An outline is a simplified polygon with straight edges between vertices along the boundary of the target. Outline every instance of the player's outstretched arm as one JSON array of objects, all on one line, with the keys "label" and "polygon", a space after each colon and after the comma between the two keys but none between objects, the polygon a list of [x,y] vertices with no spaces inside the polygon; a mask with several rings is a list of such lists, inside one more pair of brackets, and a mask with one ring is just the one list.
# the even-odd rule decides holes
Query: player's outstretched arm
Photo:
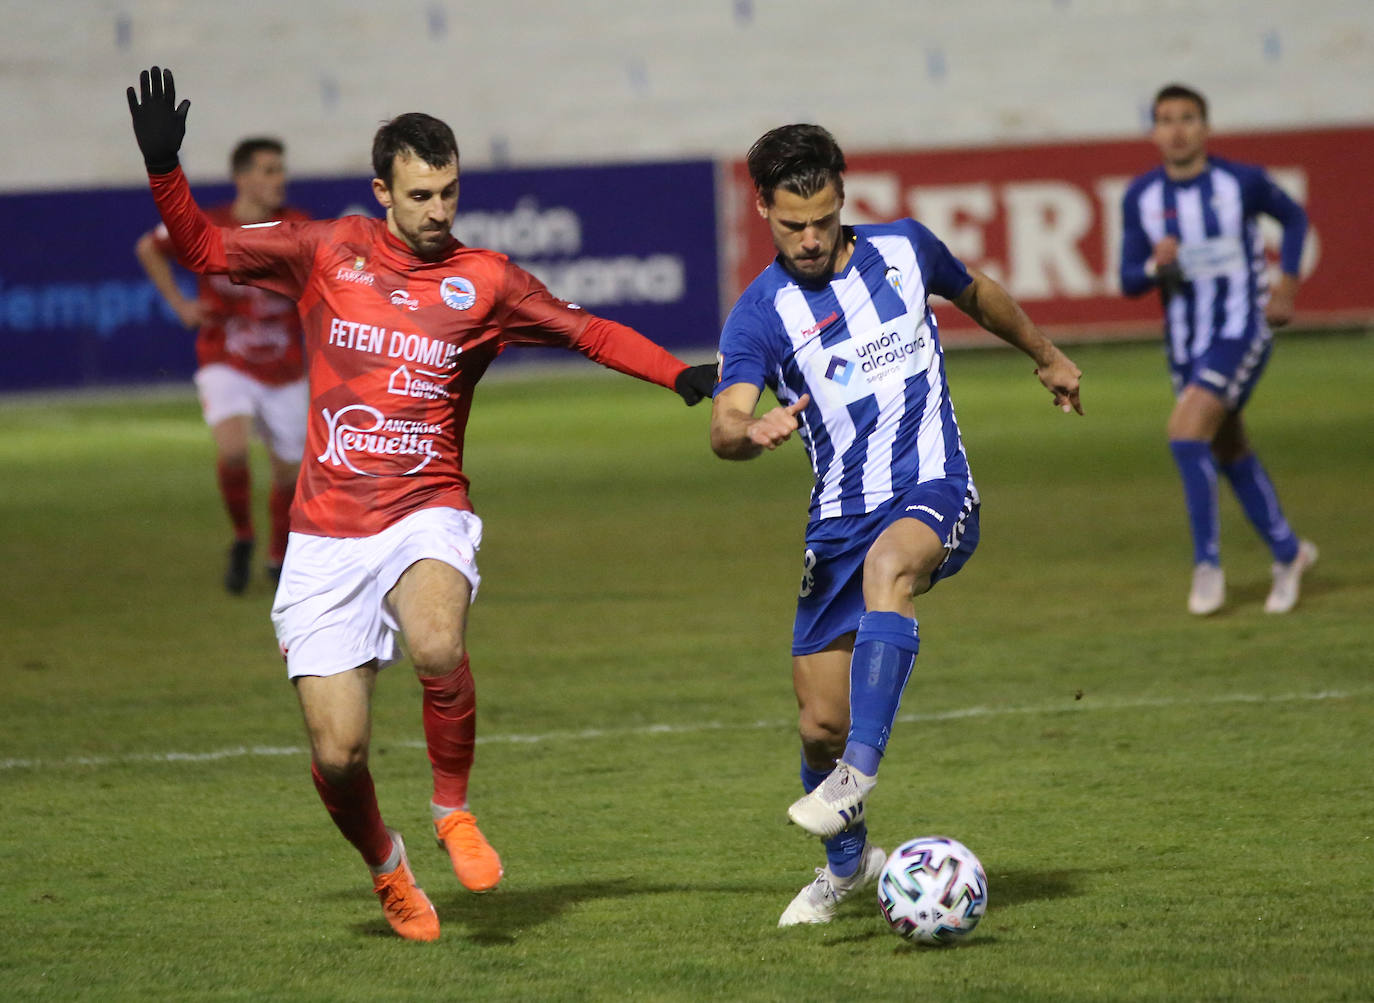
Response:
[{"label": "player's outstretched arm", "polygon": [[748,383],[737,383],[716,393],[713,403],[711,426],[711,443],[713,451],[722,459],[745,460],[754,458],[766,449],[773,450],[789,439],[798,426],[797,416],[811,401],[806,393],[794,404],[776,407],[758,417],[754,415],[760,396],[760,389]]},{"label": "player's outstretched arm", "polygon": [[996,282],[976,269],[969,268],[973,281],[954,300],[955,304],[983,328],[1029,355],[1036,363],[1035,375],[1052,395],[1054,404],[1066,413],[1083,413],[1079,395],[1081,371],[1051,340],[1040,331],[1016,301]]}]

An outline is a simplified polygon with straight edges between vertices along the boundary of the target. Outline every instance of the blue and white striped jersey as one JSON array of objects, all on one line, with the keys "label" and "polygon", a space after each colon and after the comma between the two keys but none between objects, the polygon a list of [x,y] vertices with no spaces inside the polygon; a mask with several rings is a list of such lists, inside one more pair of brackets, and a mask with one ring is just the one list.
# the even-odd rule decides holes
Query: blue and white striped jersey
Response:
[{"label": "blue and white striped jersey", "polygon": [[742,382],[772,390],[783,404],[793,404],[806,392],[812,400],[799,415],[800,433],[816,476],[811,501],[811,520],[871,512],[881,503],[921,482],[968,474],[968,465],[950,399],[936,321],[926,299],[933,293],[953,299],[973,281],[962,263],[926,228],[910,218],[890,223],[854,226],[855,246],[847,268],[824,286],[801,285],[775,260],[749,285],[726,320],[721,337],[721,388]]},{"label": "blue and white striped jersey", "polygon": [[1268,336],[1263,312],[1268,292],[1263,245],[1257,218],[1262,213],[1276,218],[1284,228],[1279,262],[1285,273],[1297,274],[1308,220],[1303,209],[1274,183],[1262,168],[1209,156],[1207,168],[1200,175],[1182,182],[1170,180],[1161,166],[1134,180],[1123,197],[1123,236],[1120,277],[1123,291],[1129,295],[1142,294],[1154,284],[1144,267],[1158,241],[1171,235],[1179,241],[1179,261],[1185,280],[1177,292],[1165,298],[1165,332],[1172,361],[1179,366],[1203,355],[1216,339],[1247,339],[1258,334]]}]

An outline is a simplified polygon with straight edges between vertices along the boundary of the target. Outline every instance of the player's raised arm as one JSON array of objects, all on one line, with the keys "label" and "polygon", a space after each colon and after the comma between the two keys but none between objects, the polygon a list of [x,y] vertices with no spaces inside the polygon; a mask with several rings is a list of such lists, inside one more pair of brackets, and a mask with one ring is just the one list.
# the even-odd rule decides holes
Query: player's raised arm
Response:
[{"label": "player's raised arm", "polygon": [[711,443],[713,451],[723,459],[745,460],[754,458],[766,449],[773,450],[789,439],[799,426],[797,416],[810,402],[810,395],[804,394],[793,404],[773,408],[756,418],[754,413],[760,397],[760,390],[749,383],[737,383],[717,392],[713,402],[711,426]]},{"label": "player's raised arm", "polygon": [[228,266],[222,235],[196,204],[179,166],[178,153],[184,137],[189,100],[176,104],[175,85],[171,70],[154,67],[140,74],[139,93],[129,86],[126,93],[136,138],[143,156],[155,202],[181,260],[189,268],[199,273],[226,271]]},{"label": "player's raised arm", "polygon": [[1036,362],[1035,374],[1052,395],[1054,404],[1066,413],[1072,412],[1083,413],[1079,395],[1081,371],[1032,321],[1016,301],[996,282],[976,269],[970,268],[969,273],[973,280],[954,300],[954,304],[985,329],[1024,352]]}]

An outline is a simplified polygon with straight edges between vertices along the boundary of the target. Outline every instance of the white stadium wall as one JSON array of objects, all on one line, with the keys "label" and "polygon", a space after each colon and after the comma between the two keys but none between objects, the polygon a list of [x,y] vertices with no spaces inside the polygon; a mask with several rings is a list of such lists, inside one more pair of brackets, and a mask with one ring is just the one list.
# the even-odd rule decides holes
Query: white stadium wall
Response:
[{"label": "white stadium wall", "polygon": [[5,31],[0,39],[0,125],[5,139],[0,191],[135,184],[142,180],[121,91],[153,61],[171,66],[193,104],[184,162],[194,179],[223,179],[227,148],[245,133],[277,133],[289,143],[291,167],[299,175],[344,175],[367,171],[367,145],[377,122],[406,110],[426,110],[453,123],[469,167],[738,156],[761,131],[789,120],[827,124],[849,150],[884,151],[1134,135],[1143,129],[1150,93],[1165,80],[1186,80],[1210,95],[1216,127],[1239,132],[1369,122],[1374,115],[1374,3],[1369,0],[1044,0],[861,2],[830,0],[596,0],[573,4],[511,0],[496,5],[430,0],[213,4],[150,0],[63,0],[46,4],[3,0]]}]

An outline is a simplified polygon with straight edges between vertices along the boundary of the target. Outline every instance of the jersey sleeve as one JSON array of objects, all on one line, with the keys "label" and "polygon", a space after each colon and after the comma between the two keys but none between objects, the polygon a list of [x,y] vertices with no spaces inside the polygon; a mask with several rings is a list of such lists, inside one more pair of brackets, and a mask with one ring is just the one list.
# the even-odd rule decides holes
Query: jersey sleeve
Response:
[{"label": "jersey sleeve", "polygon": [[727,318],[722,330],[719,347],[720,361],[719,387],[723,389],[734,384],[747,383],[761,390],[769,383],[769,374],[777,370],[768,350],[770,322],[765,313],[754,300],[745,298],[737,303]]},{"label": "jersey sleeve", "polygon": [[214,225],[195,201],[183,172],[179,166],[167,174],[149,175],[149,184],[157,207],[177,256],[184,265],[199,274],[224,272],[227,268],[222,230]]},{"label": "jersey sleeve", "polygon": [[1303,245],[1308,226],[1308,217],[1302,206],[1281,189],[1263,169],[1255,167],[1245,180],[1245,199],[1253,206],[1254,210],[1271,216],[1281,224],[1283,232],[1279,256],[1281,270],[1288,275],[1298,275]]},{"label": "jersey sleeve", "polygon": [[950,300],[956,299],[972,282],[972,278],[964,265],[933,232],[917,221],[908,219],[911,237],[927,292],[936,294]]},{"label": "jersey sleeve", "polygon": [[234,282],[258,287],[298,300],[305,290],[321,236],[328,228],[328,223],[289,221],[276,221],[222,229],[227,274]]},{"label": "jersey sleeve", "polygon": [[1137,296],[1149,290],[1154,283],[1146,272],[1146,264],[1152,254],[1152,246],[1141,222],[1137,190],[1133,187],[1127,190],[1122,203],[1122,240],[1119,276],[1122,292],[1129,296]]},{"label": "jersey sleeve", "polygon": [[539,279],[508,261],[498,323],[501,330],[501,344],[553,345],[569,348],[608,368],[671,389],[677,377],[688,365],[628,326],[589,314],[577,306],[553,296]]}]

